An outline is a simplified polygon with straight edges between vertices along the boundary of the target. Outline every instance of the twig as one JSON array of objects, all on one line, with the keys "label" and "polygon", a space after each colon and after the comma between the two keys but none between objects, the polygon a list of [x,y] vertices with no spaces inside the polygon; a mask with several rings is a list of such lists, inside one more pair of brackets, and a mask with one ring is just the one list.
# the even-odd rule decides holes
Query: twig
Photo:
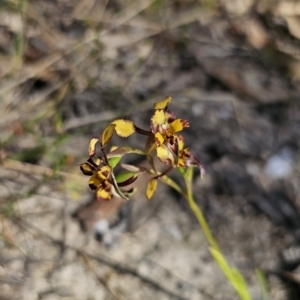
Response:
[{"label": "twig", "polygon": [[38,165],[36,165],[28,163],[24,163],[16,160],[7,159],[2,162],[2,166],[5,168],[20,172],[37,175],[46,176],[51,177],[57,175],[74,180],[79,184],[85,187],[86,183],[82,181],[82,177],[78,175],[60,171],[54,171],[53,169],[46,167]]},{"label": "twig", "polygon": [[83,257],[84,261],[89,269],[94,273],[97,278],[97,279],[105,288],[115,299],[120,300],[126,300],[126,298],[124,296],[120,295],[117,294],[109,285],[105,278],[101,277],[98,273],[89,257],[83,252],[82,251],[80,252],[77,251],[77,253]]}]

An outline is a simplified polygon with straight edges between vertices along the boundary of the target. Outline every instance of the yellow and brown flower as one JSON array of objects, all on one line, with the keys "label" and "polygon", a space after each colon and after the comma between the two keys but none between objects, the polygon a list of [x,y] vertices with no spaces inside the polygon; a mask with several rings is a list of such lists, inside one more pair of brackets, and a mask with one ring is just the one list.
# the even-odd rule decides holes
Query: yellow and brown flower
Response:
[{"label": "yellow and brown flower", "polygon": [[101,160],[98,159],[95,163],[91,158],[86,161],[87,162],[80,165],[81,170],[84,175],[91,176],[88,183],[91,190],[96,190],[97,198],[100,200],[109,200],[112,198],[113,192],[113,188],[111,183],[110,182],[111,175],[112,171],[109,165],[103,165],[101,161]]},{"label": "yellow and brown flower", "polygon": [[183,130],[184,128],[189,127],[189,121],[182,119],[176,119],[175,113],[167,109],[168,105],[171,101],[171,97],[168,97],[163,100],[159,102],[154,105],[155,112],[151,119],[151,132],[154,134],[157,147],[161,146],[165,141],[169,142],[169,139],[173,137],[176,133]]}]

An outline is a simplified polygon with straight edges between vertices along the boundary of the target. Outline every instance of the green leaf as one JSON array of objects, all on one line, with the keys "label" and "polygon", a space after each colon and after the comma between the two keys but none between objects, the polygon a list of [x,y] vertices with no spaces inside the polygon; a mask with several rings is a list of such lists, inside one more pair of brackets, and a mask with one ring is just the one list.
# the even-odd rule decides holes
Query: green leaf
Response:
[{"label": "green leaf", "polygon": [[267,280],[265,276],[261,270],[257,269],[256,268],[255,272],[260,284],[262,295],[262,300],[268,300],[268,285]]},{"label": "green leaf", "polygon": [[136,148],[126,147],[120,147],[116,149],[107,154],[107,157],[108,159],[116,157],[121,157],[126,154],[135,154],[146,155],[144,151],[141,150]]},{"label": "green leaf", "polygon": [[117,194],[122,198],[126,200],[129,200],[129,197],[122,192],[118,185],[115,177],[113,173],[111,175],[112,185],[113,185],[115,189]]},{"label": "green leaf", "polygon": [[126,172],[119,174],[116,176],[115,177],[116,181],[118,184],[122,182],[124,182],[132,178],[133,177],[137,177],[138,175],[138,173],[136,172]]},{"label": "green leaf", "polygon": [[247,289],[247,287],[243,277],[242,276],[239,271],[234,268],[231,268],[224,257],[221,252],[216,249],[210,247],[210,251],[213,257],[229,281],[233,286],[241,299],[244,300],[251,300],[251,297]]},{"label": "green leaf", "polygon": [[117,166],[121,159],[121,157],[112,157],[114,158],[110,158],[109,161],[110,166],[113,168]]}]

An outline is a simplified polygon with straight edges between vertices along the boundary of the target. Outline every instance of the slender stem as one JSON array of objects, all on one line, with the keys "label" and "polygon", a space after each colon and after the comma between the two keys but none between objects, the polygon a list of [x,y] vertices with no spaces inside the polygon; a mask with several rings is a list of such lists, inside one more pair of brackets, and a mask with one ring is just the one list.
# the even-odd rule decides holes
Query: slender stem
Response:
[{"label": "slender stem", "polygon": [[156,179],[160,177],[162,177],[174,169],[174,168],[175,167],[171,166],[169,167],[162,172],[156,176],[155,177]]},{"label": "slender stem", "polygon": [[[169,177],[165,175],[160,178],[162,182],[163,182],[175,190],[179,193],[184,197],[186,198],[186,194],[185,193],[179,185]],[[160,174],[160,173],[152,169],[150,169],[149,172],[151,174]]]},{"label": "slender stem", "polygon": [[203,230],[207,240],[211,247],[219,251],[219,247],[215,239],[212,234],[208,224],[201,210],[196,203],[193,196],[192,189],[192,183],[190,180],[186,180],[187,192],[185,196],[186,199],[192,211],[196,217],[199,223]]},{"label": "slender stem", "polygon": [[133,127],[135,127],[135,131],[140,134],[147,136],[148,136],[152,135],[152,132],[150,131],[145,130],[136,126]]},{"label": "slender stem", "polygon": [[208,224],[201,210],[196,203],[193,196],[192,187],[192,179],[193,175],[192,170],[189,174],[184,177],[185,179],[187,190],[185,197],[189,204],[190,208],[196,217],[204,233],[207,240],[211,247],[210,251],[212,255],[222,271],[234,288],[239,296],[243,300],[251,300],[251,297],[248,291],[247,286],[242,276],[237,269],[231,268],[220,250],[218,245],[215,239],[212,234]]},{"label": "slender stem", "polygon": [[102,147],[101,150],[103,154],[106,165],[110,166],[111,167],[106,154],[104,147]]}]

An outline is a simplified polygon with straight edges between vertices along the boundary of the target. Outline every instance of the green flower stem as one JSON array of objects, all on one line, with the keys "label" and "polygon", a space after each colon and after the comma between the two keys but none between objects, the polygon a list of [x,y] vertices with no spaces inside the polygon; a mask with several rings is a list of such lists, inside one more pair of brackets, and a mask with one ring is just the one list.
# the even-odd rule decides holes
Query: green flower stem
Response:
[{"label": "green flower stem", "polygon": [[[240,272],[236,269],[230,266],[223,255],[217,243],[201,210],[195,201],[192,190],[193,184],[193,169],[194,168],[190,167],[182,174],[186,184],[186,192],[175,182],[172,179],[165,175],[160,177],[163,182],[168,185],[174,189],[179,193],[186,199],[188,203],[190,208],[197,219],[210,246],[210,252],[216,262],[230,283],[234,288],[236,292],[241,300],[252,300],[251,296],[248,291],[246,282]],[[150,169],[150,173],[158,175],[163,174]]]},{"label": "green flower stem", "polygon": [[187,192],[187,194],[185,194],[185,197],[188,202],[190,208],[194,214],[198,221],[202,229],[209,244],[212,248],[217,250],[220,251],[217,243],[215,239],[212,234],[208,224],[201,210],[197,204],[196,203],[193,196],[192,189],[192,183],[190,180],[186,180]]},{"label": "green flower stem", "polygon": [[243,277],[240,272],[236,269],[230,266],[221,252],[219,247],[215,239],[212,234],[208,224],[201,210],[194,200],[192,188],[193,171],[192,168],[189,168],[183,177],[184,177],[187,189],[187,193],[182,193],[188,202],[190,208],[194,214],[198,221],[211,248],[210,249],[211,254],[222,271],[228,280],[234,288],[239,296],[243,300],[250,300],[252,299],[248,291],[246,283]]}]

